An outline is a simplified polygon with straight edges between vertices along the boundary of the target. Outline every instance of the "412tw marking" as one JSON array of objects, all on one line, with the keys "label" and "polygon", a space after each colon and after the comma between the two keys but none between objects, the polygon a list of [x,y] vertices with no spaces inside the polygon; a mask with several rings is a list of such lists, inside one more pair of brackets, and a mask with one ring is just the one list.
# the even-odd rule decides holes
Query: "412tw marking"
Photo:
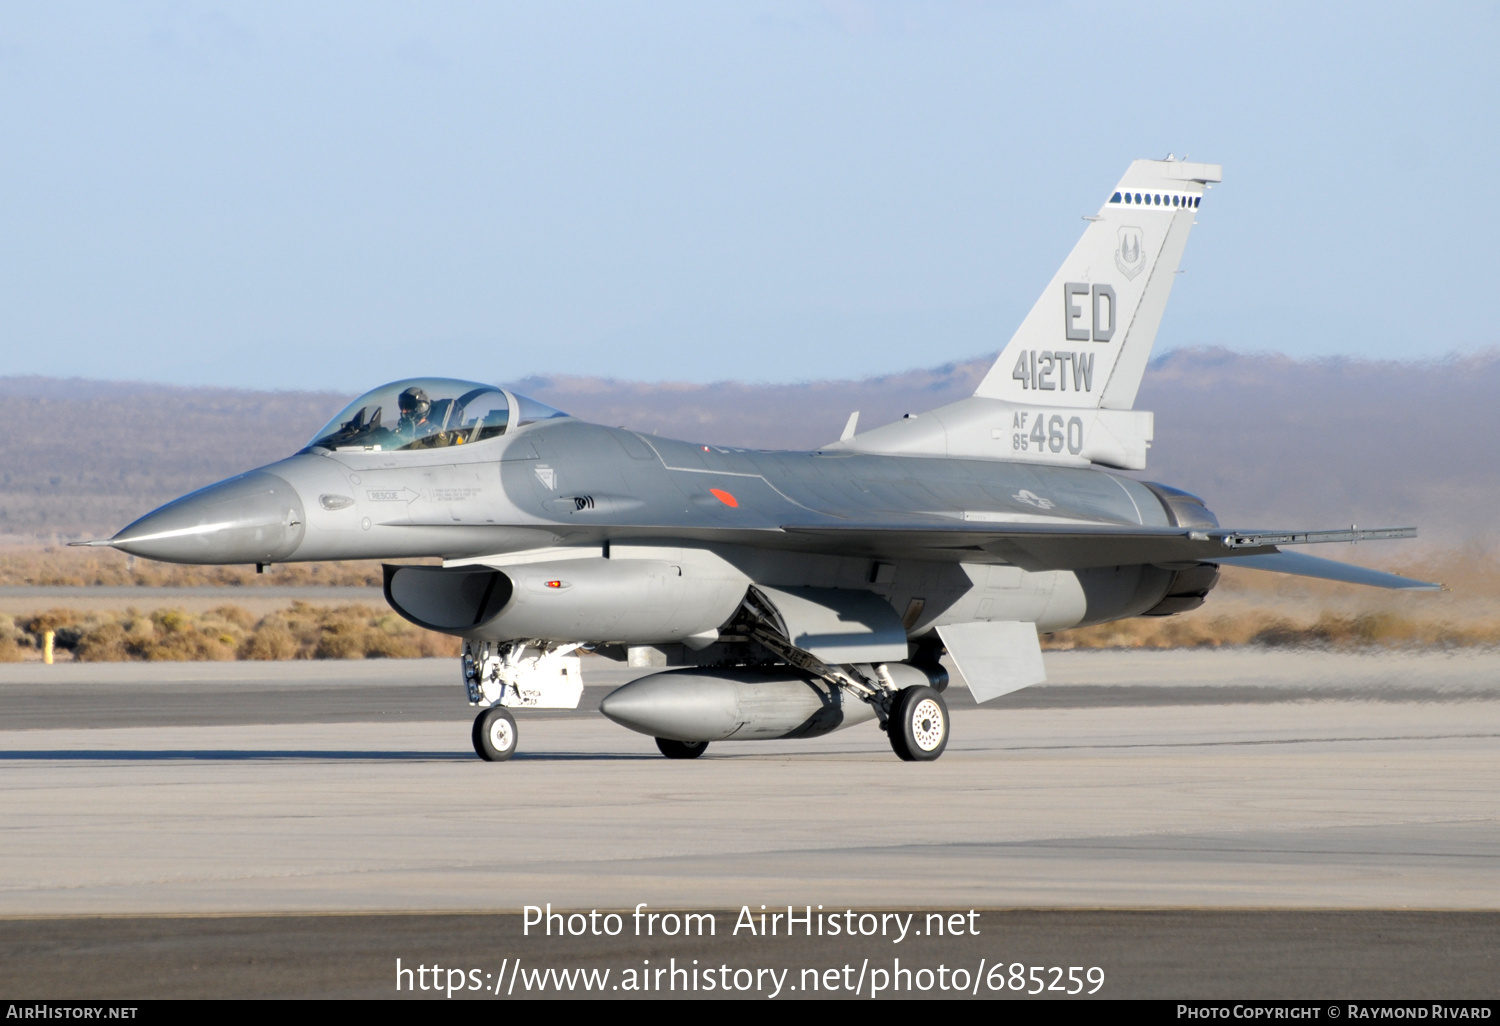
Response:
[{"label": "412tw marking", "polygon": [[1094,367],[1094,353],[1044,350],[1022,350],[1011,377],[1020,381],[1023,389],[1068,391],[1070,387],[1076,391],[1091,392]]}]

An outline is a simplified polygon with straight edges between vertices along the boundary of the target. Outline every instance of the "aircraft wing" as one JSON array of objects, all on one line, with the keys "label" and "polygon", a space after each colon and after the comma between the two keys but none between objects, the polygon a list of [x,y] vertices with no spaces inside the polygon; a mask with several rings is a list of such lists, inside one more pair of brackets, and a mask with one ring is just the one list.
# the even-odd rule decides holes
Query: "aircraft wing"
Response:
[{"label": "aircraft wing", "polygon": [[1441,586],[1300,553],[1281,552],[1279,546],[1416,537],[1416,528],[1346,529],[1313,531],[1245,530],[1068,523],[1006,523],[894,524],[871,522],[783,526],[786,534],[820,542],[819,549],[882,557],[944,552],[983,563],[983,556],[997,557],[1029,571],[1064,570],[1143,563],[1160,564],[1206,562],[1383,587],[1435,590]]}]

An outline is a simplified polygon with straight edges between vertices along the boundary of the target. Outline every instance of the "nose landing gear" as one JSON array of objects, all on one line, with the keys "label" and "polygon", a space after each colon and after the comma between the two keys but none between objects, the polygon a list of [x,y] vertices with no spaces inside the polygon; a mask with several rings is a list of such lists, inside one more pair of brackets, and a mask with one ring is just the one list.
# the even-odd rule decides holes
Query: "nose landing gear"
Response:
[{"label": "nose landing gear", "polygon": [[475,751],[483,760],[495,762],[509,760],[515,752],[518,736],[517,722],[506,707],[577,709],[583,690],[580,657],[569,654],[581,646],[577,643],[559,645],[543,641],[516,641],[497,644],[477,639],[466,639],[460,665],[470,705],[486,706],[474,722],[472,737]]},{"label": "nose landing gear", "polygon": [[509,760],[515,752],[518,739],[518,727],[512,714],[503,706],[493,706],[480,713],[474,722],[472,735],[475,751],[483,760],[495,762]]}]

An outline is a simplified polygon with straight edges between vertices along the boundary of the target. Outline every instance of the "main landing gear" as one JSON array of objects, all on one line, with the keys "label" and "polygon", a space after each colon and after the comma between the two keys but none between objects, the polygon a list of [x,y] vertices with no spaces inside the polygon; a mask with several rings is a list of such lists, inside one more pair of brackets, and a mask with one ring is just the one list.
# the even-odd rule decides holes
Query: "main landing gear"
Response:
[{"label": "main landing gear", "polygon": [[[939,689],[947,686],[947,675],[938,662],[941,646],[925,645],[914,663],[830,665],[809,651],[797,647],[789,639],[780,617],[765,601],[764,597],[752,586],[729,632],[743,635],[800,670],[816,675],[832,686],[873,707],[895,753],[903,761],[934,761],[944,752],[949,734],[949,714]],[[899,669],[902,680],[924,679],[937,687],[914,683],[902,688],[894,675]]]},{"label": "main landing gear", "polygon": [[932,761],[937,759],[945,749],[949,734],[949,713],[941,694],[933,688],[919,685],[901,689],[892,701],[886,727],[891,746],[896,755],[904,761]]},{"label": "main landing gear", "polygon": [[472,734],[473,744],[477,754],[484,760],[494,762],[509,760],[515,752],[518,739],[518,729],[515,717],[503,706],[493,706],[480,713],[474,722]]}]

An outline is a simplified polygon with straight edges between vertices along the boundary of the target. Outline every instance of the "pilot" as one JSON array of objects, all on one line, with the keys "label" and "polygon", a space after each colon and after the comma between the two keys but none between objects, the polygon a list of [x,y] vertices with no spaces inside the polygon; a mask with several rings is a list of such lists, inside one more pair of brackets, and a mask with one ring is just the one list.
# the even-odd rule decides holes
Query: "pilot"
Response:
[{"label": "pilot", "polygon": [[409,443],[422,439],[431,432],[434,426],[428,421],[433,405],[424,389],[414,386],[404,390],[398,397],[399,419],[394,432],[402,442]]}]

